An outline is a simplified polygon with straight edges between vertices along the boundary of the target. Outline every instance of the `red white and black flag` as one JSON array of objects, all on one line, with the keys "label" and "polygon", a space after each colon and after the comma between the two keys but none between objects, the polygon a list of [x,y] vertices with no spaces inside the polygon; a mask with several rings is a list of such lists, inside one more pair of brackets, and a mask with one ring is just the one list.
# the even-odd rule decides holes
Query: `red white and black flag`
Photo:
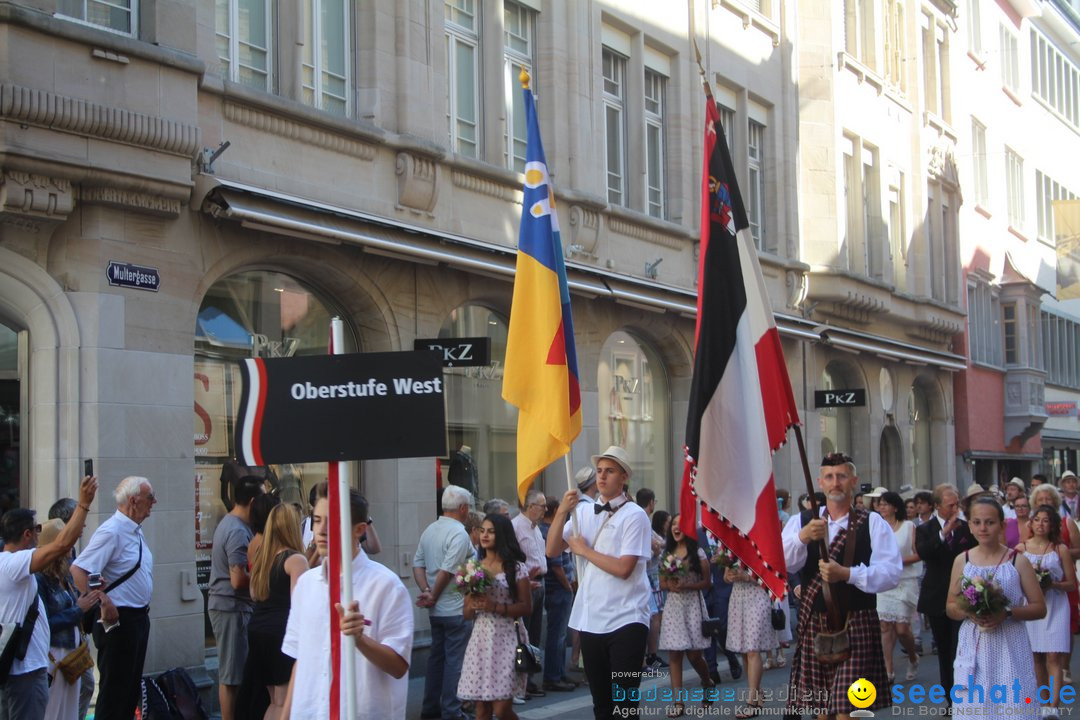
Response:
[{"label": "red white and black flag", "polygon": [[698,501],[702,508],[702,524],[739,558],[777,599],[786,593],[786,572],[772,468],[772,453],[784,443],[788,429],[799,422],[781,345],[715,102],[707,90],[697,322],[694,369],[686,434],[686,454],[681,501],[681,525],[684,532],[693,536]]}]

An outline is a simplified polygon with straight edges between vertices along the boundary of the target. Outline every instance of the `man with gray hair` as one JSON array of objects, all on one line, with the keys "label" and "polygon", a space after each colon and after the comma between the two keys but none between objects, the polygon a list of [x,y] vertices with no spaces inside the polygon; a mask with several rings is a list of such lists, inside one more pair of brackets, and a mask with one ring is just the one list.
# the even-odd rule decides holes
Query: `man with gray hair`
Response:
[{"label": "man with gray hair", "polygon": [[509,517],[509,503],[508,503],[500,498],[493,498],[484,503],[483,508],[483,512],[485,515],[490,514],[501,514]]},{"label": "man with gray hair", "polygon": [[473,495],[462,487],[451,485],[442,494],[442,515],[424,530],[419,541],[413,564],[413,576],[421,592],[416,601],[417,607],[428,608],[432,638],[428,659],[424,694],[421,709],[421,719],[464,720],[461,701],[457,696],[457,686],[472,623],[465,620],[463,615],[464,597],[450,587],[457,568],[473,555],[471,543],[464,524],[473,505]]},{"label": "man with gray hair", "polygon": [[[95,712],[95,720],[131,720],[139,700],[139,691],[150,628],[149,607],[153,586],[153,556],[145,541],[141,525],[150,515],[156,500],[150,481],[143,477],[129,476],[120,482],[113,494],[117,505],[117,512],[101,524],[71,567],[74,582],[82,594],[94,589],[89,582],[91,574],[98,574],[115,608],[107,609],[93,630],[100,674],[99,692]],[[104,623],[111,626],[106,634]]]}]

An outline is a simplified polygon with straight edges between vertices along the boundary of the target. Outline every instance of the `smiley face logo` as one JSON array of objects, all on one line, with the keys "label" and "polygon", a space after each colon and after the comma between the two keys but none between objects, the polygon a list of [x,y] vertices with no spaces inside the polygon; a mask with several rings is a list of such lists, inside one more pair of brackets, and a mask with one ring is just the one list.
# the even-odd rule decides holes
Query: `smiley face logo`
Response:
[{"label": "smiley face logo", "polygon": [[860,678],[849,687],[847,695],[851,704],[857,708],[864,709],[873,704],[876,698],[876,688],[871,682],[864,678]]}]

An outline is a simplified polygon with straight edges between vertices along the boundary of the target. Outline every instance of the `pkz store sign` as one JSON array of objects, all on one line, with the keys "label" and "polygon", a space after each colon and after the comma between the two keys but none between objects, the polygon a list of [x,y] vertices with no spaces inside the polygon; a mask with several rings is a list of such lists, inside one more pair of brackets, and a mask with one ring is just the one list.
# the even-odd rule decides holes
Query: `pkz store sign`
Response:
[{"label": "pkz store sign", "polygon": [[865,406],[866,402],[865,389],[834,389],[836,390],[815,391],[814,395],[815,399],[815,408],[844,407],[860,407]]},{"label": "pkz store sign", "polygon": [[490,337],[470,337],[464,338],[414,339],[414,350],[424,350],[437,353],[444,367],[482,367],[490,364]]},{"label": "pkz store sign", "polygon": [[156,268],[141,266],[111,260],[107,267],[107,277],[109,285],[157,292],[160,285],[160,275]]}]

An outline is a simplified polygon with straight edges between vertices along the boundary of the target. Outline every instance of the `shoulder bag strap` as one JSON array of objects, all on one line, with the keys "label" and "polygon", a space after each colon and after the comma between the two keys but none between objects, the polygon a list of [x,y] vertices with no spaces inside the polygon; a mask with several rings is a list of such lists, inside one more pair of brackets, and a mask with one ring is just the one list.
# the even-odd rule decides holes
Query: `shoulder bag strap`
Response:
[{"label": "shoulder bag strap", "polygon": [[123,575],[119,578],[108,585],[105,589],[106,594],[110,592],[131,578],[141,566],[141,562],[143,551],[143,541],[141,536],[138,536],[139,548],[138,558],[136,564]]}]

